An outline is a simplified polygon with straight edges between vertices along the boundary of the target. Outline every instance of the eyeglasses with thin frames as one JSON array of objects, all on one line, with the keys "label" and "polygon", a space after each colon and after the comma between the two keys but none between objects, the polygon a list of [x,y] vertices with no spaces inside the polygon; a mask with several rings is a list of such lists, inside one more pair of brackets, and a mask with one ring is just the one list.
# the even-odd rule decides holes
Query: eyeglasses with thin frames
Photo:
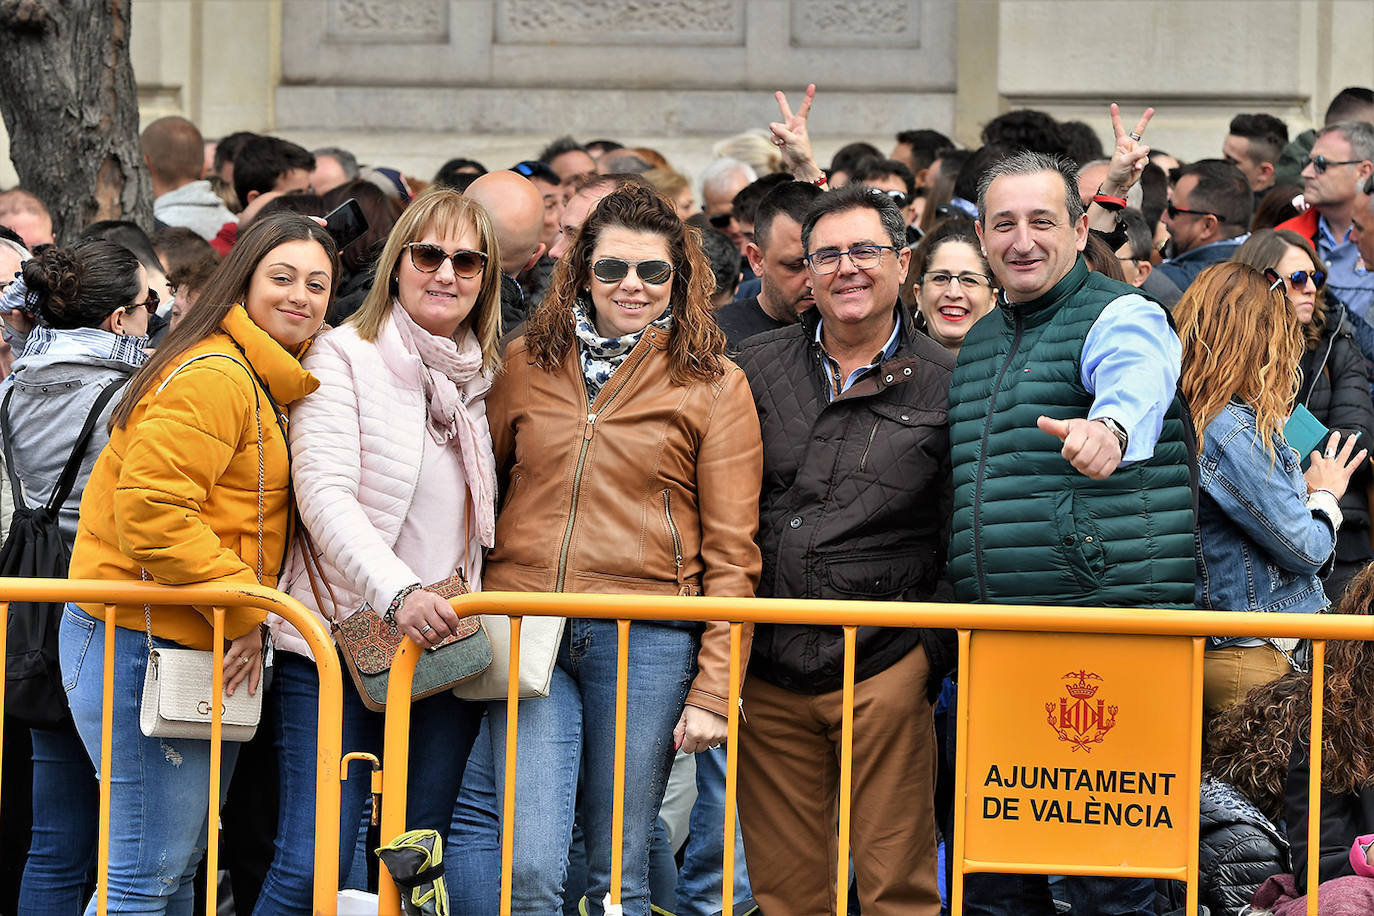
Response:
[{"label": "eyeglasses with thin frames", "polygon": [[896,246],[886,245],[869,244],[855,246],[847,250],[830,249],[822,249],[812,253],[805,259],[813,273],[820,275],[828,275],[837,272],[842,257],[848,256],[854,268],[862,270],[875,268],[880,262],[884,250],[897,252]]},{"label": "eyeglasses with thin frames", "polygon": [[956,281],[964,291],[969,292],[979,288],[986,288],[991,289],[993,285],[992,279],[984,275],[971,272],[956,274],[940,271],[935,271],[924,274],[921,281],[934,290],[943,290],[949,287],[951,283]]}]

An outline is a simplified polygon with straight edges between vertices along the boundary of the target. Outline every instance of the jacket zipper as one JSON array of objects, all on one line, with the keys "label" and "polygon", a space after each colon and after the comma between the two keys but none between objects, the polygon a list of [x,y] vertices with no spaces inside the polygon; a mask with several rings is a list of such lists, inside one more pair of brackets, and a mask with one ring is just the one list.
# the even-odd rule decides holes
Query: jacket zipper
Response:
[{"label": "jacket zipper", "polygon": [[985,574],[981,546],[981,521],[982,493],[986,467],[988,442],[998,394],[1004,378],[1017,352],[1023,333],[1023,318],[1018,310],[1014,315],[1014,335],[1005,361],[996,378],[991,394],[981,442],[975,485],[973,525],[973,549],[978,587],[979,601],[985,601],[987,597]]},{"label": "jacket zipper", "polygon": [[671,514],[670,495],[670,490],[666,489],[663,492],[663,499],[665,510],[665,515],[673,544],[677,583],[679,588],[679,592],[685,594],[683,578],[683,557],[681,541],[678,530]]},{"label": "jacket zipper", "polygon": [[[583,434],[583,440],[575,468],[569,514],[560,550],[556,574],[555,592],[563,592],[565,583],[568,555],[575,525],[580,497],[580,490],[585,461],[595,429],[595,423],[599,414],[591,409],[591,404],[586,402],[586,391],[583,387],[584,401],[588,408]],[[645,351],[636,346],[639,353],[637,359],[633,350],[626,365],[622,365],[623,378],[614,390],[607,394],[603,388],[604,399],[600,411],[604,413],[618,394],[623,391],[634,372],[643,361]]]},{"label": "jacket zipper", "polygon": [[880,420],[875,419],[874,424],[871,430],[865,447],[862,453],[858,468],[859,472],[866,470],[867,459],[878,430]]}]

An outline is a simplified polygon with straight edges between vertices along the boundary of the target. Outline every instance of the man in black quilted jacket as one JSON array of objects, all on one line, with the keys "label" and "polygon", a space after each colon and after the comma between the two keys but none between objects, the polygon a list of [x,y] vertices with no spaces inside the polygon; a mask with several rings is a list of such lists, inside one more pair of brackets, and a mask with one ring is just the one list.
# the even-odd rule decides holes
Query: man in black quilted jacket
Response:
[{"label": "man in black quilted jacket", "polygon": [[[801,232],[817,303],[798,324],[752,337],[736,357],[752,385],[764,439],[764,479],[760,505],[761,597],[910,600],[930,599],[943,573],[952,500],[947,421],[947,391],[953,360],[944,349],[914,329],[896,303],[909,263],[901,212],[888,196],[860,185],[822,195],[808,212]],[[743,690],[739,798],[749,872],[755,898],[764,913],[832,913],[845,637],[835,626],[759,625],[755,632],[749,675]],[[936,753],[930,701],[954,654],[947,634],[924,629],[860,627],[856,642],[851,835],[857,887],[864,916],[939,914],[933,788]]]}]

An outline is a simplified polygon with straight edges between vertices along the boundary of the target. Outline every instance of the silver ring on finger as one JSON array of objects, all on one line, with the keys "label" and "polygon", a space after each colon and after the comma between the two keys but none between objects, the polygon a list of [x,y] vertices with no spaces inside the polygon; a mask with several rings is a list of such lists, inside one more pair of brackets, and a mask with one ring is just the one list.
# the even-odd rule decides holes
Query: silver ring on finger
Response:
[{"label": "silver ring on finger", "polygon": [[240,656],[239,661],[239,665],[244,665],[248,663],[248,658],[244,656]]},{"label": "silver ring on finger", "polygon": [[1324,458],[1328,459],[1328,460],[1336,458],[1336,450],[1329,448],[1324,452]]},{"label": "silver ring on finger", "polygon": [[1142,137],[1140,134],[1132,130],[1128,135],[1132,140],[1137,142],[1141,141]]},{"label": "silver ring on finger", "polygon": [[427,633],[433,629],[431,624],[426,623],[426,624],[418,630],[422,634]]}]

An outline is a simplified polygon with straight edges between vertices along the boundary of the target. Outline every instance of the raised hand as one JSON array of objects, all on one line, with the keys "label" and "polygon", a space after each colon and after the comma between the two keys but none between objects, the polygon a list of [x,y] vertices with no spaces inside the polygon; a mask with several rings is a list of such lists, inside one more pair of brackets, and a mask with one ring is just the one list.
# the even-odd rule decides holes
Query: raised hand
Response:
[{"label": "raised hand", "polygon": [[779,106],[781,121],[770,122],[769,128],[773,141],[780,149],[785,167],[797,180],[813,181],[823,174],[815,161],[808,130],[808,119],[817,88],[811,83],[807,88],[803,99],[794,114],[783,91],[774,92]]},{"label": "raised hand", "polygon": [[1141,142],[1144,132],[1155,112],[1152,107],[1146,109],[1132,131],[1127,131],[1123,124],[1118,106],[1113,102],[1110,107],[1115,144],[1107,175],[1101,186],[1102,193],[1123,198],[1129,189],[1135,184],[1148,161],[1149,147]]},{"label": "raised hand", "polygon": [[1354,453],[1357,435],[1348,435],[1342,445],[1340,432],[1334,431],[1329,438],[1324,452],[1313,451],[1310,456],[1308,469],[1304,475],[1309,491],[1321,489],[1329,491],[1338,499],[1344,494],[1351,476],[1368,456],[1367,450],[1361,449],[1358,453]]}]

